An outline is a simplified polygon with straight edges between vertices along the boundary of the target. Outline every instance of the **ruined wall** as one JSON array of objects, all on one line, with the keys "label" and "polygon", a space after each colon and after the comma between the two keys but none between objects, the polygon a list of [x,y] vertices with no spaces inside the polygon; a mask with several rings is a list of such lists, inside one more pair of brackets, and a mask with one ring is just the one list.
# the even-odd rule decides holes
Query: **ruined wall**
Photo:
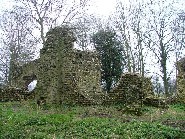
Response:
[{"label": "ruined wall", "polygon": [[77,51],[73,51],[73,56],[72,65],[71,65],[73,72],[72,70],[73,78],[73,83],[76,88],[78,88],[78,90],[85,98],[93,103],[101,103],[101,97],[103,96],[100,84],[101,75],[100,74],[100,67],[99,60],[97,57],[97,53],[95,52],[81,51],[75,50]]},{"label": "ruined wall", "polygon": [[40,51],[40,58],[27,64],[22,67],[22,71],[21,75],[17,78],[15,82],[15,86],[21,87],[25,86],[25,82],[24,78],[30,81],[29,78],[34,77],[30,75],[35,75],[37,79],[37,86],[35,90],[36,94],[36,99],[42,98],[46,98],[46,102],[57,103],[83,103],[94,104],[101,103],[103,95],[101,90],[100,83],[100,67],[99,60],[96,52],[75,50],[73,47],[73,44],[75,40],[74,34],[70,28],[63,26],[65,27],[57,27],[49,31],[46,36],[46,41],[43,47]]},{"label": "ruined wall", "polygon": [[106,101],[109,103],[122,103],[128,106],[134,107],[137,106],[142,106],[143,101],[147,96],[152,95],[153,95],[153,90],[152,86],[151,79],[146,77],[142,77],[141,75],[134,73],[123,73],[121,77],[115,88],[108,94],[108,98]]},{"label": "ruined wall", "polygon": [[38,74],[38,68],[37,68],[40,63],[39,59],[37,59],[35,60],[23,65],[24,66],[19,67],[19,71],[20,71],[19,75],[15,78],[14,78],[13,82],[13,86],[20,88],[26,88],[29,83],[34,80],[38,78],[37,77],[36,75]]},{"label": "ruined wall", "polygon": [[183,58],[176,63],[177,71],[178,69],[177,82],[177,89],[178,101],[183,102],[181,103],[185,103],[185,57]]},{"label": "ruined wall", "polygon": [[19,101],[31,99],[34,99],[35,95],[33,92],[29,92],[25,90],[20,88],[10,87],[6,87],[4,88],[0,88],[0,102],[13,101]]},{"label": "ruined wall", "polygon": [[37,86],[35,90],[36,93],[37,91],[37,99],[41,97],[47,98],[47,99],[49,102],[54,101],[58,102],[59,96],[57,90],[57,84],[56,84],[59,77],[58,78],[57,71],[57,65],[56,61],[58,60],[55,51],[56,53],[56,49],[52,48],[49,48],[47,49],[44,48],[40,50],[40,64],[36,67],[38,68],[37,81]]},{"label": "ruined wall", "polygon": [[25,65],[20,68],[22,68],[22,72],[15,82],[15,86],[23,87],[28,83],[35,78],[37,79],[37,86],[34,92],[36,93],[35,96],[36,99],[45,98],[47,102],[54,103],[70,103],[91,104],[95,104],[110,103],[119,102],[124,103],[128,105],[141,105],[143,98],[147,96],[152,93],[152,85],[150,79],[141,76],[137,74],[130,73],[126,73],[122,75],[120,80],[117,85],[108,95],[103,93],[101,88],[100,81],[101,77],[100,62],[96,52],[88,51],[83,51],[77,50],[73,48],[75,39],[73,32],[70,28],[64,26],[51,29],[46,35],[46,41],[43,47],[40,51],[40,58]]},{"label": "ruined wall", "polygon": [[20,101],[23,97],[23,95],[22,95],[24,91],[20,89],[11,87],[7,88],[2,88],[4,89],[0,88],[0,102],[13,101]]},{"label": "ruined wall", "polygon": [[[60,73],[61,77],[59,82],[61,83],[58,89],[60,90],[58,91],[62,93],[61,97],[61,102],[65,102],[67,98],[69,103],[71,100],[71,102],[80,101],[83,103],[84,100],[93,102],[93,101],[97,101],[94,103],[98,103],[98,99],[97,99],[93,97],[97,95],[95,94],[103,94],[101,93],[100,82],[100,68],[99,61],[95,52],[81,51],[72,49],[73,50],[67,52],[62,60],[64,62],[61,65],[62,68],[58,71],[62,72]],[[77,100],[74,99],[76,98]]]}]

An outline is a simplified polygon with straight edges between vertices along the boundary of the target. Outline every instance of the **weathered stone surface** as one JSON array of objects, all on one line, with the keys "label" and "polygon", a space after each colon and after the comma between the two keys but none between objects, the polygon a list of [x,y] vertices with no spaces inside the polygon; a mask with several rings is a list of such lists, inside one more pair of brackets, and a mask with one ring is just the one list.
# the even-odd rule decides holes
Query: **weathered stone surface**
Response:
[{"label": "weathered stone surface", "polygon": [[185,57],[183,58],[176,63],[177,71],[178,69],[177,82],[177,97],[178,101],[183,102],[181,103],[185,103]]},{"label": "weathered stone surface", "polygon": [[28,84],[32,81],[36,79],[37,79],[36,73],[37,75],[38,71],[38,68],[37,68],[39,65],[40,64],[39,59],[37,59],[35,60],[23,65],[24,66],[19,67],[20,73],[19,72],[19,76],[15,77],[13,82],[12,85],[13,86],[20,88],[24,88],[26,89]]},{"label": "weathered stone surface", "polygon": [[131,107],[138,106],[142,106],[143,100],[148,96],[153,94],[152,84],[150,80],[150,78],[142,77],[141,75],[134,73],[124,73],[121,77],[117,85],[108,95],[107,101],[111,103],[112,102],[116,102],[122,103],[128,106],[130,105]]},{"label": "weathered stone surface", "polygon": [[26,100],[32,98],[32,99],[34,98],[34,94],[33,92],[29,92],[21,88],[9,87],[5,87],[7,88],[0,88],[0,100],[1,102],[12,101],[17,101]]},{"label": "weathered stone surface", "polygon": [[36,99],[42,98],[46,98],[46,102],[55,103],[78,103],[87,105],[92,104],[112,103],[117,102],[125,103],[128,106],[141,106],[144,98],[150,94],[152,94],[152,86],[151,82],[149,78],[143,77],[138,74],[130,73],[126,73],[122,75],[120,80],[117,85],[108,95],[102,92],[100,81],[101,77],[100,62],[97,55],[96,51],[83,51],[77,50],[73,48],[73,44],[76,39],[75,38],[72,30],[66,26],[61,27],[57,27],[49,31],[46,36],[47,39],[43,47],[40,51],[40,58],[27,64],[20,67],[21,73],[14,82],[14,85],[18,87],[24,87],[30,83],[33,80],[37,79],[37,86],[35,89],[35,93]]},{"label": "weathered stone surface", "polygon": [[152,96],[150,97],[145,98],[144,103],[145,105],[152,106],[160,108],[168,108],[168,104],[166,99],[164,99],[157,97]]},{"label": "weathered stone surface", "polygon": [[71,29],[65,26],[63,27],[57,27],[49,31],[46,36],[47,39],[43,47],[40,51],[40,58],[21,67],[22,69],[22,73],[15,82],[15,86],[21,87],[25,86],[33,80],[31,79],[37,79],[37,86],[35,90],[37,99],[43,97],[47,99],[46,102],[57,103],[79,103],[86,104],[84,103],[98,104],[102,102],[103,94],[101,90],[100,83],[100,65],[99,60],[96,52],[88,51],[83,51],[77,50],[73,48],[73,43],[75,39],[74,35]]}]

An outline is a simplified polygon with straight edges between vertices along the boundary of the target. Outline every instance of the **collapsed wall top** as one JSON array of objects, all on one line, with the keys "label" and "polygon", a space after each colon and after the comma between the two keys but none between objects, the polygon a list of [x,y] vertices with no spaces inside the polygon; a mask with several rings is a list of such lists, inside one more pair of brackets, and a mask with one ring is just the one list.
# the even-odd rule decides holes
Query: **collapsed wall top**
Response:
[{"label": "collapsed wall top", "polygon": [[76,38],[73,31],[73,28],[70,27],[66,25],[62,26],[61,26],[53,28],[48,31],[46,35],[46,41],[44,45],[44,47],[52,47],[56,46],[55,47],[60,45],[62,43],[66,45],[71,48],[72,48],[73,44],[76,40]]}]

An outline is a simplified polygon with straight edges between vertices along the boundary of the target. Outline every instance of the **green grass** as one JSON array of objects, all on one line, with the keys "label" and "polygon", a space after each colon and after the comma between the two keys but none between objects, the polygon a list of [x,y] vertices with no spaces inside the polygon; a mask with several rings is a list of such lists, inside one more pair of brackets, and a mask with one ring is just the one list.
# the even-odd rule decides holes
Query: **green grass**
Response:
[{"label": "green grass", "polygon": [[172,107],[170,108],[179,112],[185,112],[185,104],[176,104],[169,106]]},{"label": "green grass", "polygon": [[[163,114],[159,114],[160,109],[149,107],[143,107],[143,116],[137,116],[123,113],[118,106],[88,106],[84,107],[80,106],[68,106],[64,105],[60,106],[47,106],[39,110],[36,108],[36,104],[33,102],[25,102],[21,104],[16,102],[6,103],[0,103],[1,121],[1,134],[0,138],[3,139],[50,139],[77,138],[88,139],[105,138],[138,139],[142,138],[143,139],[181,139],[185,138],[185,134],[181,129],[162,125],[162,121],[168,119],[169,113],[175,113],[169,118],[179,120],[185,119],[184,110],[184,104],[183,106],[179,104],[170,106],[170,108]],[[151,118],[153,115],[153,121]]]}]

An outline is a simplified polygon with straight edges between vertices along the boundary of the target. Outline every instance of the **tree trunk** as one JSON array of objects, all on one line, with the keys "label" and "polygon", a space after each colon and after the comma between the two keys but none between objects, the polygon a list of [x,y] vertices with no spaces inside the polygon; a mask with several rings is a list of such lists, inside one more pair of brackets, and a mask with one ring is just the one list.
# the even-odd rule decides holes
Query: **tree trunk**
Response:
[{"label": "tree trunk", "polygon": [[162,32],[162,36],[158,36],[160,37],[160,43],[161,57],[161,64],[162,72],[163,76],[162,76],[164,87],[165,94],[168,98],[169,94],[168,89],[168,84],[167,69],[166,65],[167,59],[167,55],[165,49],[165,47],[163,43],[163,34]]},{"label": "tree trunk", "polygon": [[43,45],[45,43],[44,30],[43,19],[41,19],[40,24],[41,30],[40,34],[41,32],[41,37]]}]

